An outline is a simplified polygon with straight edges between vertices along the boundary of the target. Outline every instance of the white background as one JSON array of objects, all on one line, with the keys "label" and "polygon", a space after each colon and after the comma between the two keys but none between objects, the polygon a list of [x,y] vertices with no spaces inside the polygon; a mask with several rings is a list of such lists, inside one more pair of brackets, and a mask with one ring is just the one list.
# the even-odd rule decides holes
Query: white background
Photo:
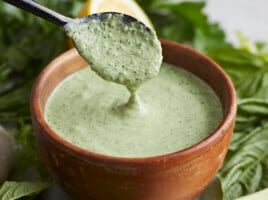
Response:
[{"label": "white background", "polygon": [[259,40],[264,41],[268,44],[268,0],[207,0],[207,5],[205,11],[210,17],[211,21],[219,22],[226,32],[228,40],[237,44],[236,31],[240,30],[245,36],[254,41]]}]

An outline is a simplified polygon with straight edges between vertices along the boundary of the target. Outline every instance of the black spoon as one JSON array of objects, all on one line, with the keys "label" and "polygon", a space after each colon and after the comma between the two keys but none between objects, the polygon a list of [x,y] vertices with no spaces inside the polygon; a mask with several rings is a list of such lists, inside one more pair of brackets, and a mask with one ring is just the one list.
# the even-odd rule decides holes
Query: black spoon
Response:
[{"label": "black spoon", "polygon": [[27,11],[33,14],[49,21],[57,25],[62,26],[73,20],[73,19],[60,14],[54,11],[31,0],[4,0],[4,1],[17,7]]}]

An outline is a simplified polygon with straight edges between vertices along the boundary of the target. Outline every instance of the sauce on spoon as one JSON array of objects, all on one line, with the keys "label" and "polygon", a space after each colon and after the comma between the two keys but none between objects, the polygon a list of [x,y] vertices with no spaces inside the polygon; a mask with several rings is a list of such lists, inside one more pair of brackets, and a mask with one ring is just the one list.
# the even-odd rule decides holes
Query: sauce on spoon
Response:
[{"label": "sauce on spoon", "polygon": [[65,25],[64,27],[67,33],[73,40],[80,54],[89,62],[92,69],[100,76],[104,79],[110,81],[125,85],[131,94],[128,104],[137,103],[138,99],[135,92],[140,85],[145,82],[156,76],[159,72],[162,61],[162,54],[161,45],[156,35],[156,33],[148,28],[143,24],[130,16],[118,13],[109,13],[96,14],[89,16],[90,20],[84,18],[73,20]]}]

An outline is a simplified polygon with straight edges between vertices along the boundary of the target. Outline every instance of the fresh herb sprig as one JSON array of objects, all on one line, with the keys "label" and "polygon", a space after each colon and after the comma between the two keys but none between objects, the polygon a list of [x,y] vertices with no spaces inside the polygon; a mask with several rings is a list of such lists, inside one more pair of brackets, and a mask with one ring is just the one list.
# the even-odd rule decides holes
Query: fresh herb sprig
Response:
[{"label": "fresh herb sprig", "polygon": [[231,200],[241,196],[261,190],[268,187],[268,105],[268,52],[264,50],[263,45],[252,43],[240,34],[240,39],[241,43],[239,48],[216,48],[206,53],[215,60],[222,66],[232,79],[236,89],[238,98],[238,110],[235,130],[227,158],[223,167],[219,174],[220,179],[222,183],[223,189],[224,199]]}]

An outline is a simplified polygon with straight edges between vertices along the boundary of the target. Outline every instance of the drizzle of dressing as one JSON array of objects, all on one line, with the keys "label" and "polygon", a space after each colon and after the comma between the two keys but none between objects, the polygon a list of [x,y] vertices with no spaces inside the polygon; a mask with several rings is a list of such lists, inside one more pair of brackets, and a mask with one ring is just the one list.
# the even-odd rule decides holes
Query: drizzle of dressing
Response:
[{"label": "drizzle of dressing", "polygon": [[100,16],[97,15],[88,19],[77,19],[69,23],[64,27],[67,33],[73,40],[79,52],[88,62],[94,71],[105,80],[115,82],[126,86],[131,94],[128,104],[135,103],[137,98],[135,92],[140,85],[145,82],[156,76],[159,72],[162,61],[162,54],[161,45],[157,37],[155,32],[149,29],[141,23],[127,18],[122,14],[116,13],[107,13]]}]

